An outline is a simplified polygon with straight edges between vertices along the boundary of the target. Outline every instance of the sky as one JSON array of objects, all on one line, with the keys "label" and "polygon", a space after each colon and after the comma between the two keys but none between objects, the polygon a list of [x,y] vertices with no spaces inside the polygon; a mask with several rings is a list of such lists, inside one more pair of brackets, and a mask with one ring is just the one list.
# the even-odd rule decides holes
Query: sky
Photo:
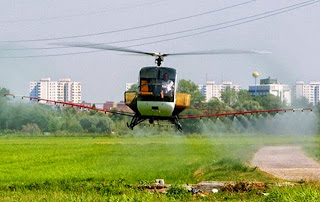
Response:
[{"label": "sky", "polygon": [[[165,57],[164,66],[177,68],[179,79],[189,79],[196,83],[205,83],[206,79],[218,82],[225,81],[231,81],[235,84],[240,84],[245,89],[254,82],[251,72],[258,71],[261,78],[271,77],[277,78],[280,83],[293,84],[297,81],[320,81],[320,64],[319,60],[320,32],[320,2],[303,0],[200,0],[194,1],[170,0],[147,0],[115,1],[97,0],[93,1],[75,0],[43,0],[39,1],[31,0],[12,0],[2,2],[0,9],[0,87],[9,88],[12,93],[25,95],[29,94],[29,82],[40,80],[40,78],[49,77],[53,80],[70,77],[72,81],[82,82],[82,99],[88,102],[104,102],[108,100],[122,101],[126,83],[137,82],[139,68],[146,66],[154,65],[154,58],[109,51],[103,51],[71,55],[17,58],[21,56],[38,56],[85,52],[93,49],[75,48],[62,48],[54,43],[73,42],[112,43],[113,46],[132,46],[132,49],[151,52],[162,52],[169,53],[218,49],[233,49],[270,51],[272,54],[250,55],[217,55]],[[242,24],[236,25],[227,22],[298,4],[305,2],[316,2],[313,4],[284,13]],[[160,37],[151,37],[165,34],[203,27],[212,26],[205,29]],[[74,37],[62,39],[36,41],[40,39],[61,38],[80,35],[90,35],[85,37]],[[134,39],[147,37],[150,39],[132,41]],[[114,43],[122,40],[132,40],[129,42]],[[198,15],[181,20],[172,20]],[[109,32],[104,34],[91,35],[102,32]],[[189,34],[195,35],[187,37],[180,37]],[[208,31],[202,34],[195,34],[202,31]],[[31,50],[35,48],[45,48],[38,50]],[[179,37],[178,39],[165,40]]]}]

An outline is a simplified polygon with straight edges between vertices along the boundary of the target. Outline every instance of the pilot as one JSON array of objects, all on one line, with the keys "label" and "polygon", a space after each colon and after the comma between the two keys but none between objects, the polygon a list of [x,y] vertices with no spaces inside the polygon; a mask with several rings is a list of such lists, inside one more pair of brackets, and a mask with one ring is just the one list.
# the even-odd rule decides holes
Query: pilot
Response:
[{"label": "pilot", "polygon": [[168,96],[172,97],[174,89],[174,82],[170,80],[169,81],[169,77],[168,73],[164,73],[163,76],[162,85],[161,94],[161,98],[164,98],[164,96]]}]

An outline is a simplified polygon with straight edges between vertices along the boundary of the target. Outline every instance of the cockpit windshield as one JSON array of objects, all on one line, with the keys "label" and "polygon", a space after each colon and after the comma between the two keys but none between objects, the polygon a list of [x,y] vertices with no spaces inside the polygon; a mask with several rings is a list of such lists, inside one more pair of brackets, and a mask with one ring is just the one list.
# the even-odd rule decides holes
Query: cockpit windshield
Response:
[{"label": "cockpit windshield", "polygon": [[145,67],[140,70],[140,79],[139,92],[141,99],[141,101],[162,101],[173,102],[174,100],[175,84],[176,74],[176,70],[171,68],[161,67]]}]

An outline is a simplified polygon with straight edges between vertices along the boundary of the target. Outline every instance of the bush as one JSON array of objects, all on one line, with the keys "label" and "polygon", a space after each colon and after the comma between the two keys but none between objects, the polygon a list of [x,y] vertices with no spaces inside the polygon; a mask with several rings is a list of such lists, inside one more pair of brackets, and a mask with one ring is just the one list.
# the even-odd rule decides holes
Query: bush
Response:
[{"label": "bush", "polygon": [[85,116],[80,119],[80,123],[82,127],[86,132],[95,133],[101,133],[105,132],[110,133],[113,124],[109,117],[103,116],[104,117],[91,116]]},{"label": "bush", "polygon": [[167,195],[168,197],[172,197],[176,199],[185,199],[191,197],[192,195],[185,187],[177,185],[172,185],[167,191]]},{"label": "bush", "polygon": [[257,168],[251,168],[245,165],[239,160],[228,158],[224,158],[219,161],[213,164],[220,167],[218,170],[231,171],[251,172],[252,172]]},{"label": "bush", "polygon": [[22,126],[22,130],[20,130],[24,133],[33,134],[41,134],[41,130],[39,128],[37,124],[28,123],[28,124]]}]

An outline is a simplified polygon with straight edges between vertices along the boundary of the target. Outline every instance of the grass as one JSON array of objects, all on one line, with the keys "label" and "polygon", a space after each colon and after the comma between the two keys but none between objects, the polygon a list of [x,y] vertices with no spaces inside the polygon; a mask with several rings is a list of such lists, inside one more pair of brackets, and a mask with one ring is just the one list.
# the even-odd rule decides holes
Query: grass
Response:
[{"label": "grass", "polygon": [[[0,137],[0,200],[6,201],[27,200],[64,200],[68,201],[109,200],[127,200],[138,201],[153,200],[170,201],[174,199],[179,200],[198,200],[176,186],[171,195],[153,194],[138,190],[135,185],[141,183],[152,182],[156,179],[164,179],[166,183],[177,184],[195,183],[207,180],[236,181],[251,181],[274,182],[279,180],[249,165],[254,153],[264,145],[303,144],[307,148],[317,140],[311,137],[302,137],[270,136],[266,137],[250,135],[244,136],[195,136],[166,136],[109,138],[105,137],[32,137],[4,136]],[[255,191],[248,193],[220,193],[212,195],[202,200],[222,200],[226,198],[233,200],[241,199],[245,200],[277,198],[280,193],[291,192],[299,188],[286,189],[278,188],[270,189],[271,193],[268,197],[259,195]],[[319,199],[319,190],[315,189],[316,186],[305,187],[306,195]]]}]

